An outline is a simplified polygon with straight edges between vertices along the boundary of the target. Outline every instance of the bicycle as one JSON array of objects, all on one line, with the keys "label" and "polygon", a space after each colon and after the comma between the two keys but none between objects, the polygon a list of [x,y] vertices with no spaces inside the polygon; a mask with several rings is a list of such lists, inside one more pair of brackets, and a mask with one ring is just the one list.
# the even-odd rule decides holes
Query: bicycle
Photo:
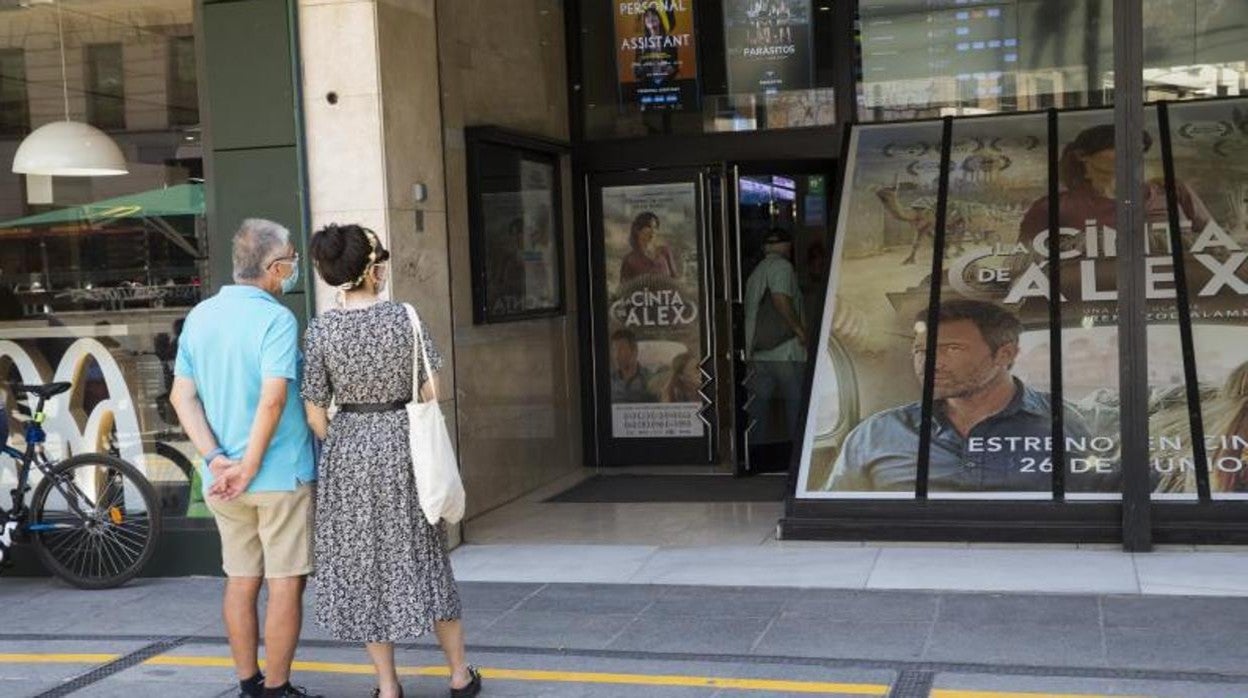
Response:
[{"label": "bicycle", "polygon": [[[48,437],[42,425],[46,420],[45,407],[48,400],[73,388],[71,383],[54,383],[45,385],[12,385],[13,393],[37,397],[37,405],[25,427],[25,451],[20,451],[7,445],[7,418],[0,406],[0,451],[16,460],[17,476],[10,510],[0,509],[0,532],[7,534],[15,530],[31,542],[41,563],[56,576],[74,586],[85,589],[102,589],[120,586],[137,575],[151,558],[161,531],[161,511],[155,489],[136,467],[119,458],[101,453],[82,453],[57,462],[50,461],[43,446]],[[43,475],[34,491],[27,509],[26,499],[32,467]]]}]

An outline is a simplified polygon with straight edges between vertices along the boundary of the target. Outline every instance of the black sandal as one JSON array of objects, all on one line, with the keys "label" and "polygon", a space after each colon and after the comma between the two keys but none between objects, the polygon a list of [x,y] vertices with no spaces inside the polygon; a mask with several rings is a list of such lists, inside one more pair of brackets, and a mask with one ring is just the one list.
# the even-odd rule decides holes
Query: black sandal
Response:
[{"label": "black sandal", "polygon": [[467,685],[461,688],[450,688],[450,694],[451,698],[472,698],[476,696],[480,693],[482,686],[482,678],[477,668],[469,665],[468,669],[471,679]]},{"label": "black sandal", "polygon": [[[380,694],[381,692],[380,687],[375,687],[371,695],[371,698],[380,698]],[[402,686],[400,686],[399,694],[399,698],[404,698],[404,692]]]}]

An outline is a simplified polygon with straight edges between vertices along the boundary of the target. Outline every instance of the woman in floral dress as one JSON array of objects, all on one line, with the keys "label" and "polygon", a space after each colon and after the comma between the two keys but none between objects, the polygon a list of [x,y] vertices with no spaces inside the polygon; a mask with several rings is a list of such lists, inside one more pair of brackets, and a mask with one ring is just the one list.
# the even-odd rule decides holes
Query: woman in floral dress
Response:
[{"label": "woman in floral dress", "polygon": [[[420,511],[411,459],[406,402],[431,396],[431,377],[443,362],[426,331],[421,334],[429,365],[419,365],[420,396],[411,396],[415,344],[412,324],[403,305],[381,300],[389,255],[373,231],[354,225],[331,225],[314,234],[310,247],[316,270],[328,284],[338,289],[338,307],[312,320],[306,336],[306,363],[301,390],[311,427],[324,442],[318,476],[315,523],[316,587],[315,620],[338,640],[364,642],[376,669],[379,685],[372,695],[376,698],[400,698],[403,694],[395,668],[393,642],[434,631],[449,662],[453,698],[477,695],[482,679],[466,662],[460,600],[448,557],[444,529],[430,525]],[[332,401],[338,409],[332,421],[327,414]]]}]

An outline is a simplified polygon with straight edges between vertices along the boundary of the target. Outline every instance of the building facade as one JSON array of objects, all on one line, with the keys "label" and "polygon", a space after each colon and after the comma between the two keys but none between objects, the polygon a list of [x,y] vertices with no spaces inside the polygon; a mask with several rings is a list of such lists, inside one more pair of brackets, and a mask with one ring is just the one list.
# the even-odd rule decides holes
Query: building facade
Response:
[{"label": "building facade", "polygon": [[[98,126],[123,149],[128,175],[30,180],[0,167],[0,372],[6,380],[75,380],[52,444],[63,452],[110,450],[142,466],[161,489],[170,535],[157,567],[167,571],[214,571],[214,532],[197,490],[196,457],[167,403],[179,323],[191,306],[230,280],[229,237],[244,216],[271,217],[306,239],[323,224],[358,222],[378,230],[393,253],[393,298],[416,303],[447,357],[443,407],[457,439],[471,518],[584,468],[697,466],[742,476],[788,475],[784,536],[1121,541],[1125,512],[1146,509],[1151,539],[1219,542],[1242,539],[1248,414],[1241,391],[1243,309],[1248,126],[1248,5],[1241,0],[1144,3],[1138,71],[1143,95],[1144,233],[1117,235],[1115,177],[1116,19],[1112,0],[909,2],[905,0],[65,0],[0,2],[0,161],[37,127],[65,117]],[[305,288],[283,300],[304,320],[334,304],[307,267]],[[1134,383],[1120,347],[1143,336],[1148,377]],[[1123,423],[1144,427],[1147,444],[1122,444]],[[1128,247],[1142,264],[1118,264]]]}]

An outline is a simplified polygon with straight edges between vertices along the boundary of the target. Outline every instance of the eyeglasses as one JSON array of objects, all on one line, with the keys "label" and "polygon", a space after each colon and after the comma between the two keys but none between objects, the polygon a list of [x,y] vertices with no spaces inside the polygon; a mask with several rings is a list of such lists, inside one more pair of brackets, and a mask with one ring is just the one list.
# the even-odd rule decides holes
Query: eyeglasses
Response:
[{"label": "eyeglasses", "polygon": [[297,266],[300,259],[299,253],[293,253],[292,255],[276,258],[268,263],[267,267],[271,267],[276,264],[290,264],[293,266]]}]

